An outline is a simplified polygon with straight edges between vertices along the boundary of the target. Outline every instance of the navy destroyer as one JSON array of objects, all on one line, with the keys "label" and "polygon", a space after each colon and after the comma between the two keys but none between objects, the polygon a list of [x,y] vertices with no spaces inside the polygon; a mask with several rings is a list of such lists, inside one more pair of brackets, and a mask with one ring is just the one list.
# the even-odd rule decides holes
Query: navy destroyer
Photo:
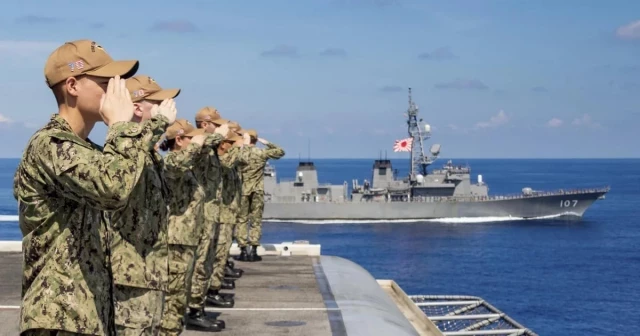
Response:
[{"label": "navy destroyer", "polygon": [[598,199],[603,199],[610,187],[548,191],[540,191],[525,187],[518,195],[489,195],[488,186],[479,174],[475,184],[471,179],[471,169],[467,166],[456,166],[450,160],[440,168],[428,170],[440,154],[440,144],[430,146],[430,157],[424,154],[424,144],[431,136],[431,127],[419,118],[419,111],[412,99],[409,88],[409,106],[406,112],[409,138],[396,142],[396,151],[406,151],[410,153],[410,171],[407,177],[397,177],[390,160],[380,159],[374,161],[371,182],[364,180],[362,184],[357,180],[352,180],[351,189],[346,181],[341,185],[320,184],[314,162],[299,162],[294,179],[278,181],[274,165],[266,165],[264,173],[265,205],[263,218],[267,220],[423,220],[451,218],[481,218],[494,217],[519,219],[547,218],[580,219],[588,208]]}]

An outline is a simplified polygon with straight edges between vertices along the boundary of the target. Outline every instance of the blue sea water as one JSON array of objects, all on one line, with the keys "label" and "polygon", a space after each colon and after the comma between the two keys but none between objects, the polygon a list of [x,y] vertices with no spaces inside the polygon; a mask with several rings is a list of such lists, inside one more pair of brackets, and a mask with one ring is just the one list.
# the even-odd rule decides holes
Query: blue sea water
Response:
[{"label": "blue sea water", "polygon": [[[640,299],[640,159],[494,160],[456,159],[453,164],[470,164],[474,180],[477,174],[482,174],[492,193],[518,193],[526,186],[538,189],[611,186],[611,191],[604,200],[596,202],[581,221],[546,220],[472,223],[344,224],[318,224],[264,223],[263,241],[273,243],[302,239],[321,244],[323,254],[345,257],[363,266],[377,278],[394,279],[409,294],[443,294],[480,296],[540,335],[623,335],[640,325],[640,315],[637,308]],[[322,182],[341,183],[355,179],[370,179],[373,160],[328,160],[314,160]],[[16,203],[12,195],[12,181],[17,159],[0,160],[0,215],[16,215]],[[0,221],[0,240],[21,240],[21,235],[16,222]],[[283,159],[274,163],[279,177],[293,178],[298,160]],[[407,171],[407,161],[392,161],[402,175]],[[436,167],[445,162],[441,158]]]}]

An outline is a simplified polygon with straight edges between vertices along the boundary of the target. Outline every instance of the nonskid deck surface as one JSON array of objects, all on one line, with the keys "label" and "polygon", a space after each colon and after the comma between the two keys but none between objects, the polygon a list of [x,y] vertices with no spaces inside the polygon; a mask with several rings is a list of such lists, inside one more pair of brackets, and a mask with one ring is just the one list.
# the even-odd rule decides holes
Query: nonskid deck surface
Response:
[{"label": "nonskid deck surface", "polygon": [[[244,275],[236,281],[236,290],[225,292],[234,293],[235,307],[230,309],[219,309],[205,308],[210,313],[222,313],[218,318],[226,322],[226,330],[215,335],[309,335],[316,336],[333,335],[329,319],[335,310],[326,307],[323,291],[317,279],[314,264],[319,257],[299,256],[265,256],[262,262],[250,263],[237,262],[237,267],[245,271]],[[0,320],[4,321],[0,330],[0,335],[19,335],[18,324],[21,286],[21,253],[9,252],[1,252],[0,259]],[[203,335],[212,333],[187,330],[182,335]]]},{"label": "nonskid deck surface", "polygon": [[[216,335],[276,335],[343,336],[422,335],[437,336],[442,334],[415,330],[415,321],[427,318],[420,313],[418,317],[400,309],[367,271],[351,261],[338,257],[319,255],[319,245],[306,248],[309,255],[293,255],[305,248],[282,243],[269,246],[260,252],[265,254],[261,262],[236,262],[236,267],[245,271],[242,277],[236,281],[236,290],[224,292],[234,293],[235,307],[228,309],[205,309],[211,314],[220,314],[219,319],[226,321],[226,329]],[[0,319],[0,336],[19,335],[19,321],[22,265],[22,254],[17,243],[7,244],[12,249],[0,252]],[[181,335],[203,335],[212,333],[187,330]],[[291,254],[276,255],[283,245],[289,246],[285,253]]]}]

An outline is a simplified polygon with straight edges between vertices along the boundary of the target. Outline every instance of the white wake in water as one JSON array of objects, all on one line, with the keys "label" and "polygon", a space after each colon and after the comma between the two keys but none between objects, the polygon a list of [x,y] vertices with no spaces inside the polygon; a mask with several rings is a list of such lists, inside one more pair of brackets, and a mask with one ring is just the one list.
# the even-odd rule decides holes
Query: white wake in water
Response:
[{"label": "white wake in water", "polygon": [[275,219],[263,220],[263,222],[276,222],[289,223],[312,224],[362,224],[385,223],[418,223],[423,222],[446,223],[458,224],[473,223],[485,223],[509,221],[539,220],[546,219],[552,219],[568,215],[577,216],[579,215],[575,213],[568,212],[560,214],[528,218],[519,217],[503,216],[473,217],[437,218],[439,219],[401,219],[391,220],[387,219],[381,220],[285,220]]},{"label": "white wake in water", "polygon": [[[567,215],[578,216],[576,213],[567,212],[561,214],[537,217],[532,218],[514,217],[509,216],[503,217],[464,217],[450,218],[428,219],[401,219],[391,220],[387,219],[383,220],[283,220],[275,219],[263,220],[263,222],[277,222],[290,223],[313,224],[353,224],[360,223],[364,224],[375,223],[412,223],[425,222],[448,223],[460,224],[467,223],[484,223],[508,221],[535,220],[556,218]],[[14,215],[0,215],[0,222],[18,222],[18,216]]]}]

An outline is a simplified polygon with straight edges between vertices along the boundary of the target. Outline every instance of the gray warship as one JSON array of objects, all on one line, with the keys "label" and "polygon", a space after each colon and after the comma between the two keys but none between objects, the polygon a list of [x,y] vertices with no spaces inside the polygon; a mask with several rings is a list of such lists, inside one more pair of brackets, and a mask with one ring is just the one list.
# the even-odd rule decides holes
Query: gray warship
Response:
[{"label": "gray warship", "polygon": [[451,218],[562,219],[580,219],[588,208],[596,201],[604,198],[610,187],[548,191],[540,191],[525,187],[519,195],[489,195],[489,188],[479,174],[475,183],[471,179],[471,170],[469,166],[456,166],[450,160],[440,168],[428,170],[440,154],[440,144],[430,146],[431,157],[424,154],[424,144],[431,136],[431,128],[418,117],[419,111],[412,98],[409,87],[409,106],[406,112],[409,138],[411,145],[407,150],[410,154],[410,171],[407,177],[397,177],[390,160],[380,159],[374,161],[371,183],[365,179],[362,184],[357,180],[351,181],[351,189],[346,181],[341,185],[320,184],[318,178],[318,173],[312,161],[299,162],[294,179],[277,179],[275,167],[269,164],[265,167],[264,176],[265,204],[263,218],[267,220],[386,220],[435,220]]}]

